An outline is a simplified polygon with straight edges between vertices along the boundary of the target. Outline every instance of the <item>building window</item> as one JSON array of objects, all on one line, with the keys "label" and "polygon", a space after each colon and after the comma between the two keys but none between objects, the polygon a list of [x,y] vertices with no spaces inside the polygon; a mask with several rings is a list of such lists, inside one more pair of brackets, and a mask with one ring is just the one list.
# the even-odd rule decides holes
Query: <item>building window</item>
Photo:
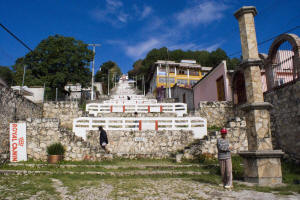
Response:
[{"label": "building window", "polygon": [[180,85],[187,85],[188,83],[189,82],[185,79],[177,79],[177,84]]},{"label": "building window", "polygon": [[199,72],[196,70],[190,70],[189,73],[189,75],[194,76],[199,76]]},{"label": "building window", "polygon": [[[160,76],[159,81],[161,83],[166,83],[168,80],[168,78],[161,78]],[[175,83],[175,79],[173,78],[169,78],[169,83]]]},{"label": "building window", "polygon": [[187,75],[187,71],[183,69],[179,69],[179,70],[178,74],[183,75]]},{"label": "building window", "polygon": [[205,76],[206,74],[206,72],[201,72],[202,76]]},{"label": "building window", "polygon": [[166,78],[159,78],[159,82],[162,83],[166,83]]},{"label": "building window", "polygon": [[169,69],[170,73],[175,73],[175,67],[170,67]]},{"label": "building window", "polygon": [[192,86],[198,82],[198,80],[190,80],[190,85]]}]

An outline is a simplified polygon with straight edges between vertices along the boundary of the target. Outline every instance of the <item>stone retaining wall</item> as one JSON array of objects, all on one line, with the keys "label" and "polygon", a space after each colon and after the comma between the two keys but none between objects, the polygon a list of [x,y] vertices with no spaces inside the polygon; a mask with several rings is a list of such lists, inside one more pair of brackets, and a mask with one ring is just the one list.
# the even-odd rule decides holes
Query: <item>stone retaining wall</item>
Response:
[{"label": "stone retaining wall", "polygon": [[[232,153],[236,153],[239,151],[244,151],[248,150],[248,143],[246,131],[246,122],[237,117],[233,120],[229,122],[226,126],[228,133],[227,132],[227,137],[231,146],[233,147]],[[208,154],[217,157],[217,139],[221,137],[221,135],[219,131],[213,131],[208,133],[208,134],[205,138],[200,140],[196,143],[195,143],[185,150],[184,153],[185,158],[189,159],[190,158],[194,158],[202,154]]]},{"label": "stone retaining wall", "polygon": [[[142,157],[163,158],[167,157],[179,150],[182,150],[194,140],[192,131],[185,131],[181,130],[182,131],[119,131],[107,131],[109,143],[107,147],[111,153],[124,157]],[[89,131],[87,135],[87,141],[94,145],[99,145],[99,131]]]},{"label": "stone retaining wall", "polygon": [[265,101],[269,102],[275,107],[270,111],[271,123],[271,127],[273,142],[273,146],[277,149],[281,149],[292,158],[299,161],[300,159],[300,104],[300,81],[296,81],[298,82],[293,83],[264,94]]},{"label": "stone retaining wall", "polygon": [[46,118],[57,118],[60,120],[61,126],[71,129],[72,129],[73,118],[74,119],[80,117],[83,115],[83,111],[80,110],[78,104],[78,102],[74,101],[61,101],[57,102],[48,102],[44,103],[43,108],[43,116]]},{"label": "stone retaining wall", "polygon": [[100,160],[104,157],[104,153],[102,149],[98,146],[96,147],[85,141],[81,137],[77,137],[74,133],[64,128],[60,128],[58,119],[52,118],[32,119],[28,118],[26,122],[27,128],[27,150],[28,158],[31,158],[35,160],[41,160],[45,161],[47,158],[47,154],[46,150],[47,146],[57,142],[61,142],[65,147],[66,151],[65,156],[65,160],[79,161],[86,159],[96,160]]},{"label": "stone retaining wall", "polygon": [[30,117],[41,117],[42,115],[42,108],[38,105],[25,98],[21,95],[16,92],[15,93],[12,89],[3,87],[4,88],[0,88],[0,154],[4,153],[8,153],[9,149],[9,123],[15,122],[18,120],[23,120]]},{"label": "stone retaining wall", "polygon": [[207,126],[210,127],[214,126],[219,127],[223,127],[230,120],[234,118],[234,111],[233,107],[232,102],[224,101],[219,101],[211,102],[203,101],[199,103],[199,108],[195,110],[194,116],[198,116],[203,117],[207,119]]}]

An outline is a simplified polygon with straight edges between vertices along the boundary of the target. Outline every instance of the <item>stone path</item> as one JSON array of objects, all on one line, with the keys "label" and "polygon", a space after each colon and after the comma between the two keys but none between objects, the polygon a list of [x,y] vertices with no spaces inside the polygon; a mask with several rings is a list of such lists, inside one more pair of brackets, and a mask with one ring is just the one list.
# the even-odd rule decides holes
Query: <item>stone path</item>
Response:
[{"label": "stone path", "polygon": [[[189,199],[220,199],[229,200],[233,199],[250,200],[287,200],[300,199],[300,194],[284,196],[271,193],[267,193],[248,190],[233,191],[225,190],[221,187],[198,182],[194,180],[178,179],[180,178],[172,179],[138,179],[128,180],[121,179],[112,181],[104,179],[90,185],[87,182],[87,186],[79,186],[72,192],[57,178],[52,178],[52,186],[54,187],[60,198],[66,200],[83,199],[87,200],[102,199],[119,199],[123,200],[136,199],[158,200],[163,199],[167,200],[170,199],[182,200]],[[30,198],[33,199],[40,199],[38,198]]]},{"label": "stone path", "polygon": [[105,176],[107,175],[112,176],[116,176],[120,177],[125,176],[134,176],[139,175],[143,176],[154,175],[198,175],[209,174],[209,172],[205,172],[185,171],[169,171],[157,170],[153,171],[137,170],[133,170],[125,172],[112,172],[92,171],[78,171],[80,172],[74,171],[52,171],[26,170],[0,170],[0,174],[6,175],[13,174],[19,175],[38,174],[46,174],[50,175],[55,174],[70,174],[70,175],[74,174],[87,175],[87,174],[92,175],[101,175]]},{"label": "stone path", "polygon": [[56,191],[62,199],[69,200],[75,200],[75,197],[74,197],[70,195],[68,195],[69,192],[67,187],[64,187],[62,182],[60,180],[52,178],[53,186],[56,190]]}]

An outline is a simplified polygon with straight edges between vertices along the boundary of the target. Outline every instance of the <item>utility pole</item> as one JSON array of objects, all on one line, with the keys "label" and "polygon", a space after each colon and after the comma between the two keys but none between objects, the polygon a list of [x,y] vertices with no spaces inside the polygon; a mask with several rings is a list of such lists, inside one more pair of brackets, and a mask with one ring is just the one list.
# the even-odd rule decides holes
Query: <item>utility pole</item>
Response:
[{"label": "utility pole", "polygon": [[[170,74],[169,66],[167,63],[167,77],[168,81],[167,79],[168,89],[168,98],[171,98],[171,90],[170,83],[170,79],[169,72]],[[167,53],[168,59],[169,61],[169,55],[168,50],[167,48]]]},{"label": "utility pole", "polygon": [[108,72],[108,96],[109,94],[109,70]]},{"label": "utility pole", "polygon": [[136,82],[136,91],[137,89],[137,76],[135,76]]},{"label": "utility pole", "polygon": [[[22,91],[23,89],[25,80],[26,66],[27,65],[24,65],[23,74],[22,86]],[[21,88],[20,88],[19,93],[21,89]]]},{"label": "utility pole", "polygon": [[144,74],[143,76],[143,91],[145,97],[145,85]]},{"label": "utility pole", "polygon": [[94,56],[93,54],[92,70],[92,82],[91,86],[92,84],[91,88],[92,86],[91,91],[91,100],[94,100],[94,96],[93,98],[94,94],[94,72],[95,58],[95,48],[96,46],[100,46],[100,44],[88,44],[88,46],[92,46],[93,48],[93,52]]}]

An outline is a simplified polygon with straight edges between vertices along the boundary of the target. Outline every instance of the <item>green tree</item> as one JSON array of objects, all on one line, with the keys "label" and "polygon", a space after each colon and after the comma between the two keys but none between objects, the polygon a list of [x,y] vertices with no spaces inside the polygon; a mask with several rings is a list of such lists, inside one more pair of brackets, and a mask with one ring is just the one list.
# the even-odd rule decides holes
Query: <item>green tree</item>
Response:
[{"label": "green tree", "polygon": [[0,66],[0,78],[5,81],[5,83],[9,86],[11,86],[13,83],[14,74],[12,70],[8,67],[4,66]]},{"label": "green tree", "polygon": [[47,88],[46,93],[47,96],[54,97],[55,93],[55,88],[57,88],[61,94],[64,90],[64,86],[68,83],[80,83],[83,87],[90,86],[91,72],[87,66],[93,58],[93,52],[88,49],[88,45],[79,40],[77,40],[72,37],[66,37],[58,35],[54,36],[50,36],[46,39],[41,41],[33,51],[18,59],[13,67],[15,71],[15,82],[20,85],[22,82],[23,71],[24,64],[26,67],[26,72],[25,85],[30,86],[41,86],[45,83]]},{"label": "green tree", "polygon": [[114,85],[113,86],[113,82],[115,82],[119,79],[122,74],[122,73],[119,66],[114,62],[112,61],[107,61],[101,65],[95,76],[95,81],[98,82],[102,82],[103,93],[107,94],[108,84],[108,76],[109,78],[109,85],[110,89],[112,89]]}]

